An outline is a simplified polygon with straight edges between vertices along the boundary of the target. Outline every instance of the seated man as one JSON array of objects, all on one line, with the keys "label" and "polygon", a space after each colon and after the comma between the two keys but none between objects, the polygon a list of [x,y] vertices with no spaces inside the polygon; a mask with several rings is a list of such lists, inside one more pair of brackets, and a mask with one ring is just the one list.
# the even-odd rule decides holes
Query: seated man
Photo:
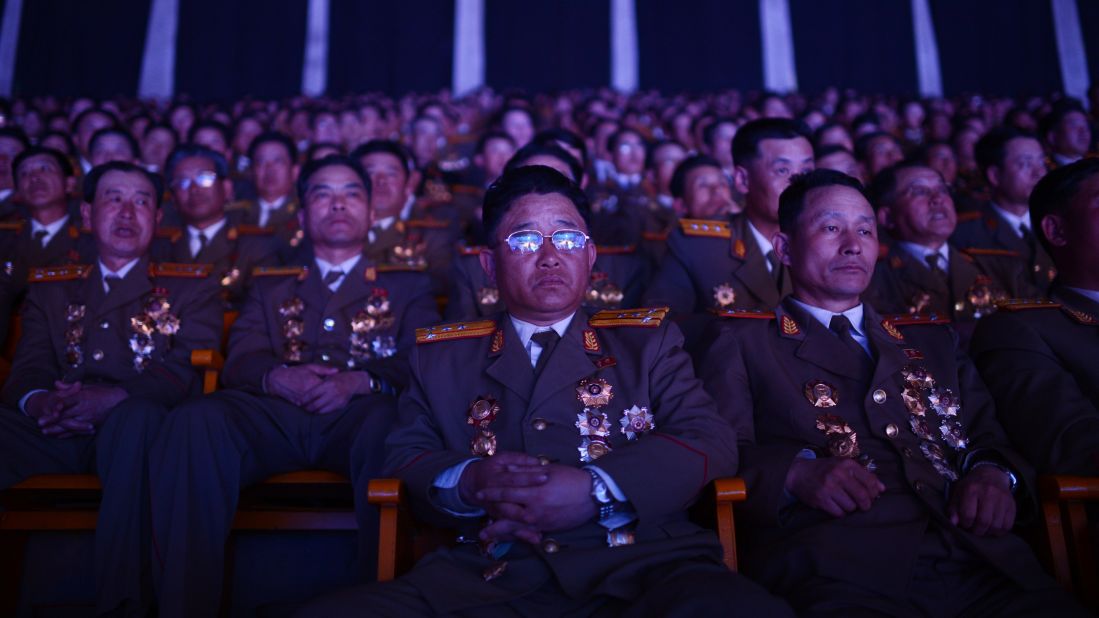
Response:
[{"label": "seated man", "polygon": [[870,189],[870,200],[876,209],[878,224],[889,233],[893,241],[887,254],[880,256],[865,298],[878,312],[908,314],[931,313],[952,319],[965,348],[977,319],[994,311],[994,302],[1014,295],[1021,267],[1015,255],[1010,251],[973,249],[963,253],[951,247],[947,241],[954,231],[957,219],[949,188],[938,172],[918,162],[903,162],[878,172]]},{"label": "seated man", "polygon": [[166,173],[178,213],[183,224],[182,228],[160,228],[153,252],[156,257],[181,263],[212,264],[212,275],[221,283],[227,307],[239,308],[244,301],[253,268],[276,264],[278,245],[273,230],[243,223],[244,211],[226,212],[226,206],[232,194],[232,184],[228,176],[228,164],[222,155],[202,146],[186,144],[177,148],[168,159]]},{"label": "seated man", "polygon": [[1016,503],[1029,504],[1032,486],[1025,462],[1010,449],[987,392],[946,327],[925,316],[890,322],[859,301],[870,279],[878,245],[874,214],[857,180],[829,169],[798,177],[781,196],[775,248],[792,279],[793,291],[773,313],[730,311],[703,365],[706,385],[740,438],[742,473],[748,485],[748,499],[739,519],[745,524],[746,570],[806,616],[1084,615],[1044,571],[1024,541],[1009,533],[1016,519]]},{"label": "seated man", "polygon": [[575,184],[548,167],[530,166],[507,171],[486,195],[483,217],[493,245],[481,253],[481,264],[497,279],[507,311],[488,320],[423,330],[411,358],[412,383],[400,402],[399,423],[387,442],[387,469],[407,484],[418,517],[460,531],[469,542],[433,553],[397,581],[346,590],[314,603],[302,615],[493,615],[506,612],[521,615],[720,615],[789,615],[784,605],[723,566],[716,537],[687,520],[685,509],[712,478],[736,472],[735,435],[715,415],[712,402],[695,379],[678,330],[656,309],[588,314],[580,308],[596,252],[587,234],[588,200]]},{"label": "seated man", "polygon": [[736,212],[736,205],[732,198],[732,188],[722,169],[721,164],[714,158],[704,155],[691,155],[677,165],[670,181],[670,191],[675,200],[674,207],[676,211],[691,219],[726,220]]},{"label": "seated man", "polygon": [[1056,264],[1058,275],[1049,294],[1053,302],[1031,301],[1004,304],[998,314],[982,321],[973,338],[972,353],[976,364],[995,399],[999,419],[1018,448],[1041,473],[1099,476],[1099,357],[1099,208],[1099,159],[1085,159],[1053,170],[1038,183],[1030,198],[1030,212],[1038,226],[1038,237]]},{"label": "seated man", "polygon": [[278,240],[280,256],[288,257],[304,238],[304,233],[300,228],[297,213],[299,206],[294,195],[294,183],[300,170],[297,163],[298,153],[292,139],[283,133],[273,131],[262,133],[253,139],[247,151],[247,157],[250,163],[248,171],[257,194],[256,199],[237,201],[227,207],[228,211],[242,210],[241,223],[271,229]]},{"label": "seated man", "polygon": [[99,259],[93,264],[31,269],[28,296],[23,311],[23,328],[11,374],[3,390],[4,409],[0,411],[0,490],[35,474],[99,473],[103,488],[96,538],[95,564],[98,614],[117,610],[126,615],[146,615],[153,592],[141,583],[149,581],[149,524],[146,455],[167,410],[189,397],[201,393],[201,379],[189,362],[192,350],[217,347],[221,326],[221,309],[216,297],[217,283],[207,275],[210,269],[186,265],[150,263],[147,253],[155,229],[162,186],[158,177],[133,164],[114,162],[93,169],[85,179],[82,212],[85,224],[91,228]]},{"label": "seated man", "polygon": [[421,273],[375,265],[362,254],[369,223],[370,182],[358,163],[346,157],[332,156],[306,164],[298,181],[298,196],[310,249],[306,266],[257,269],[249,297],[231,331],[222,383],[227,389],[179,407],[169,416],[150,461],[154,531],[158,549],[156,571],[161,616],[212,616],[219,607],[225,545],[241,488],[278,473],[319,467],[349,475],[355,488],[365,568],[373,565],[376,511],[365,503],[367,481],[381,468],[383,443],[396,408],[391,395],[407,383],[406,353],[414,339],[415,329],[438,321],[428,279]]}]

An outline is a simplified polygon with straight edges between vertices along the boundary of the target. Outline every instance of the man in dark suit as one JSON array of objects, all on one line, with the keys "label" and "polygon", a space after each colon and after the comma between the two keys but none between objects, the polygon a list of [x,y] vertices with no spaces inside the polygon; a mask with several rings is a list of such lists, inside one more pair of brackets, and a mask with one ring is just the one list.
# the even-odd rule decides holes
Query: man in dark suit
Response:
[{"label": "man in dark suit", "polygon": [[0,409],[0,488],[5,488],[33,474],[97,472],[103,485],[95,555],[98,614],[146,615],[151,603],[149,525],[146,454],[168,409],[201,391],[201,380],[189,362],[192,350],[216,347],[221,330],[221,310],[208,269],[187,265],[150,263],[147,252],[156,224],[162,187],[159,178],[129,163],[110,163],[93,169],[85,180],[84,220],[92,230],[99,258],[95,263],[32,269],[23,316],[22,335]]},{"label": "man in dark suit", "polygon": [[1058,277],[1051,288],[1050,301],[1024,300],[1002,304],[1000,312],[978,327],[971,347],[974,360],[996,401],[998,415],[1012,440],[1040,473],[1099,476],[1099,362],[1099,221],[1099,159],[1086,159],[1052,170],[1035,188],[1030,199],[1031,214],[1038,225],[1040,240],[1057,265]]},{"label": "man in dark suit", "polygon": [[241,223],[272,230],[279,243],[279,254],[285,256],[291,254],[304,240],[304,232],[300,226],[298,211],[300,206],[294,193],[294,183],[300,170],[297,149],[290,137],[280,132],[272,131],[259,134],[253,139],[247,151],[250,163],[248,171],[256,190],[256,198],[234,202],[227,207],[228,212],[241,211]]},{"label": "man in dark suit", "polygon": [[508,170],[486,194],[483,219],[493,245],[481,253],[481,264],[498,282],[507,312],[492,319],[423,329],[411,357],[412,383],[401,399],[399,423],[387,442],[387,469],[406,482],[418,517],[460,531],[469,542],[431,554],[399,580],[344,591],[314,603],[302,615],[357,615],[365,611],[386,616],[514,613],[552,615],[605,613],[631,615],[785,615],[785,606],[723,566],[715,536],[687,520],[685,509],[709,480],[736,471],[735,439],[694,376],[677,328],[664,320],[664,308],[588,313],[579,310],[596,255],[587,233],[588,201],[579,188],[559,173],[541,165]]},{"label": "man in dark suit", "polygon": [[299,266],[257,269],[249,297],[231,332],[222,383],[227,389],[179,407],[171,413],[150,460],[155,540],[158,548],[156,571],[161,616],[202,616],[215,614],[219,605],[225,545],[241,488],[278,473],[320,467],[351,476],[360,522],[364,568],[372,565],[377,526],[375,511],[365,503],[366,485],[382,464],[382,444],[396,410],[392,395],[408,382],[405,354],[413,343],[415,330],[439,320],[427,277],[422,273],[377,265],[362,254],[370,219],[370,181],[355,160],[335,155],[305,165],[297,186],[310,248],[306,263]]},{"label": "man in dark suit", "polygon": [[1025,462],[1012,451],[996,419],[990,397],[947,328],[930,318],[884,319],[859,300],[869,281],[878,247],[874,214],[857,180],[829,169],[798,177],[782,195],[775,249],[792,278],[793,292],[771,313],[731,311],[703,364],[705,384],[740,437],[742,474],[748,485],[748,500],[741,512],[745,524],[746,570],[806,616],[890,615],[1084,615],[1041,569],[1025,542],[1009,533],[1016,519],[1016,501],[1028,506],[1033,486]]}]

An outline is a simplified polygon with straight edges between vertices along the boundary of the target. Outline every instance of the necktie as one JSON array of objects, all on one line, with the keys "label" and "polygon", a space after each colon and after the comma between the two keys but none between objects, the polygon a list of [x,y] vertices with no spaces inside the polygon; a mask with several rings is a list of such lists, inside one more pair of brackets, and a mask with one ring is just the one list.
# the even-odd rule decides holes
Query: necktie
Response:
[{"label": "necktie", "polygon": [[197,239],[198,243],[197,248],[193,253],[193,257],[197,257],[205,248],[208,242],[207,238],[204,233],[200,232],[197,235]]},{"label": "necktie", "polygon": [[343,271],[339,269],[331,269],[325,276],[323,280],[324,284],[334,293],[338,288],[338,283],[344,275]]},{"label": "necktie", "polygon": [[925,256],[925,261],[927,262],[932,274],[943,279],[946,274],[945,270],[941,267],[942,257],[940,253],[932,253]]},{"label": "necktie", "polygon": [[106,286],[108,295],[113,289],[116,289],[121,281],[121,278],[116,275],[111,274],[104,277],[104,282]]},{"label": "necktie", "polygon": [[852,334],[852,325],[849,319],[845,315],[837,314],[832,317],[829,324],[829,329],[835,333],[844,345],[859,361],[863,374],[868,376],[872,375],[874,367],[873,361],[867,352],[854,338]]},{"label": "necktie", "polygon": [[1022,237],[1028,248],[1030,253],[1029,257],[1033,262],[1033,260],[1037,246],[1036,238],[1027,224],[1021,224],[1019,227]]},{"label": "necktie", "polygon": [[533,372],[537,378],[546,365],[550,356],[560,339],[560,337],[555,330],[551,329],[546,331],[536,333],[532,335],[531,340],[542,348]]},{"label": "necktie", "polygon": [[770,273],[776,285],[776,288],[781,295],[782,289],[782,278],[783,274],[782,265],[773,249],[766,253],[766,259],[771,267]]},{"label": "necktie", "polygon": [[44,247],[46,243],[46,238],[48,235],[48,230],[39,230],[34,232],[33,236],[35,240],[39,246]]}]

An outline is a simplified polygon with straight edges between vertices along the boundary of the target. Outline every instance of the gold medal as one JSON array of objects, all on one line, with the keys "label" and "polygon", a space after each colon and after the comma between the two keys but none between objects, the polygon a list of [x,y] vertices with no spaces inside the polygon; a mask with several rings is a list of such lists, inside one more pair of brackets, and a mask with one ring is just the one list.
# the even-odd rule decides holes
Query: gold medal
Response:
[{"label": "gold medal", "polygon": [[146,314],[142,314],[137,316],[131,317],[131,327],[133,331],[139,335],[147,337],[152,335],[156,327],[155,321],[151,317]]},{"label": "gold medal", "polygon": [[278,310],[280,317],[285,318],[297,317],[300,316],[304,309],[304,301],[298,297],[289,299],[280,304]]},{"label": "gold medal", "polygon": [[621,432],[626,436],[628,440],[633,440],[655,428],[654,417],[649,411],[647,407],[639,407],[635,405],[629,409],[623,411],[623,415],[620,420]]},{"label": "gold medal", "polygon": [[731,285],[727,283],[723,283],[713,288],[713,296],[716,306],[720,309],[726,309],[730,308],[735,304],[736,296],[735,291]]},{"label": "gold medal", "polygon": [[474,455],[483,457],[495,455],[497,443],[495,434],[489,430],[482,429],[473,438],[471,442],[471,451]]},{"label": "gold medal", "polygon": [[831,456],[853,458],[858,456],[860,451],[858,446],[857,435],[843,418],[835,415],[823,414],[817,417],[816,428],[825,434],[828,451]]},{"label": "gold medal", "polygon": [[86,312],[86,307],[84,304],[72,303],[66,307],[66,321],[70,323],[83,320]]},{"label": "gold medal", "polygon": [[491,306],[497,304],[499,301],[499,296],[497,288],[493,287],[485,287],[478,290],[478,303],[483,306]]},{"label": "gold medal", "polygon": [[604,379],[599,378],[595,379],[583,379],[576,388],[577,397],[586,408],[596,408],[606,406],[613,397],[613,386]]},{"label": "gold medal", "polygon": [[921,395],[916,388],[906,387],[902,393],[902,400],[909,412],[913,415],[923,417],[926,413],[926,408]]},{"label": "gold medal", "polygon": [[469,408],[467,422],[469,424],[487,428],[488,424],[495,420],[501,408],[497,400],[491,396],[482,396],[473,401]]},{"label": "gold medal", "polygon": [[966,448],[968,444],[968,440],[965,436],[964,431],[960,423],[945,421],[940,426],[941,439],[948,445],[956,450],[962,450]]},{"label": "gold medal", "polygon": [[934,388],[935,382],[930,373],[923,366],[907,366],[902,369],[902,376],[907,383],[914,388],[925,390]]},{"label": "gold medal", "polygon": [[585,408],[582,412],[577,415],[578,421],[574,424],[580,431],[580,436],[588,436],[604,438],[610,436],[610,424],[607,414],[596,409],[590,408]]},{"label": "gold medal", "polygon": [[918,416],[911,416],[909,420],[910,427],[916,436],[923,440],[929,440],[933,439],[933,434],[932,434],[925,418]]},{"label": "gold medal", "polygon": [[838,404],[838,393],[834,386],[826,382],[815,380],[807,383],[804,388],[804,394],[810,403],[815,407],[824,408],[833,407]]},{"label": "gold medal", "polygon": [[611,448],[601,437],[594,437],[590,438],[583,438],[581,444],[578,448],[580,455],[580,460],[585,463],[589,463],[599,458],[610,452]]}]

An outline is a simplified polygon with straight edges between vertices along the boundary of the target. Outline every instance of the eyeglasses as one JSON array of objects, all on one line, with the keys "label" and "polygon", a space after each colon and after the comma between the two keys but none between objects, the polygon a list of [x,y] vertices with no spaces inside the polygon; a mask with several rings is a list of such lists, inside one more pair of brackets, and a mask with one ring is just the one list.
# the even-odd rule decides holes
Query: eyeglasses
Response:
[{"label": "eyeglasses", "polygon": [[560,251],[569,252],[577,251],[585,248],[590,237],[581,231],[572,229],[560,229],[547,236],[535,230],[522,230],[514,232],[506,238],[507,245],[513,253],[530,254],[537,252],[542,246],[545,238],[549,238],[556,249]]},{"label": "eyeglasses", "polygon": [[193,185],[203,188],[209,188],[214,185],[218,178],[218,173],[211,171],[200,171],[192,178],[181,178],[174,181],[172,186],[178,189],[186,191]]}]

